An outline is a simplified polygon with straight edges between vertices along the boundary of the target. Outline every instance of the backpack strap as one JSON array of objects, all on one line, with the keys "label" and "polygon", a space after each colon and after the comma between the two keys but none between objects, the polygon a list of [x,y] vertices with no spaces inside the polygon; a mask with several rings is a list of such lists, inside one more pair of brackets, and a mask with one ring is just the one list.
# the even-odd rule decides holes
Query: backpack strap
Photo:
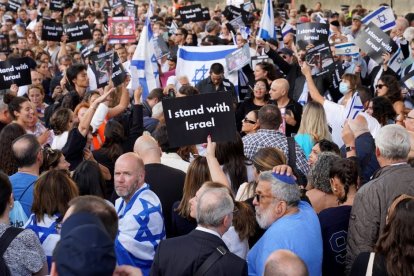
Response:
[{"label": "backpack strap", "polygon": [[0,238],[0,257],[2,257],[12,241],[14,240],[16,236],[24,230],[25,229],[13,227],[10,227],[6,229],[6,230]]},{"label": "backpack strap", "polygon": [[288,164],[291,168],[296,169],[296,150],[294,137],[287,137],[288,147]]},{"label": "backpack strap", "polygon": [[215,251],[209,255],[209,256],[197,270],[195,274],[195,276],[201,276],[206,274],[207,272],[211,267],[214,264],[223,256],[227,254],[227,252],[228,252],[224,246],[218,246]]},{"label": "backpack strap", "polygon": [[23,196],[25,193],[36,181],[34,181],[29,185],[28,185],[20,196],[18,200],[16,201],[20,201]]}]

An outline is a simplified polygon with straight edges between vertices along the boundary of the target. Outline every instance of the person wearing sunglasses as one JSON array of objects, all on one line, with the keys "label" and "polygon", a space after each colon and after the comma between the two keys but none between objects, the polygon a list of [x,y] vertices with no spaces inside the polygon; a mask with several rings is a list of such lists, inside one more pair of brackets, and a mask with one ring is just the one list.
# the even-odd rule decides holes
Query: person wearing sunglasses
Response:
[{"label": "person wearing sunglasses", "polygon": [[[395,111],[400,118],[404,118],[405,112],[405,108],[401,91],[401,88],[398,80],[396,77],[389,75],[383,75],[378,81],[375,87],[375,91],[376,95],[388,98],[391,102]],[[398,120],[397,123],[401,123],[401,120]]]},{"label": "person wearing sunglasses", "polygon": [[255,132],[259,129],[258,114],[258,110],[254,110],[252,111],[251,111],[243,118],[242,123],[241,131],[242,133],[247,135],[248,134],[257,133]]},{"label": "person wearing sunglasses", "polygon": [[295,252],[305,263],[310,275],[321,275],[322,259],[322,239],[319,221],[315,212],[308,203],[300,200],[301,193],[295,179],[291,176],[265,171],[260,174],[254,197],[253,204],[256,210],[256,219],[261,228],[267,229],[265,233],[251,249],[247,256],[249,275],[263,275],[266,261],[272,252],[279,249],[285,249]]}]

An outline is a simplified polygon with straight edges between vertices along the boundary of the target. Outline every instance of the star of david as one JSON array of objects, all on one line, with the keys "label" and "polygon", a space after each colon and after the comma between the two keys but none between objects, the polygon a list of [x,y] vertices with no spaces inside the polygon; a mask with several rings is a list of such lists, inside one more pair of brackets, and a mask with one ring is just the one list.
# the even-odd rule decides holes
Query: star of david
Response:
[{"label": "star of david", "polygon": [[350,53],[351,51],[351,49],[350,48],[346,48],[345,51],[345,53]]},{"label": "star of david", "polygon": [[200,68],[195,70],[195,74],[192,80],[192,81],[194,84],[195,85],[200,81],[204,79],[206,77],[204,77],[206,73],[209,70],[205,68],[205,65],[204,65]]},{"label": "star of david", "polygon": [[384,24],[387,20],[386,16],[383,14],[382,15],[378,15],[377,20],[378,18],[378,21],[382,24]]},{"label": "star of david", "polygon": [[154,205],[150,202],[144,199],[140,198],[140,201],[143,207],[142,211],[136,215],[134,217],[140,226],[134,239],[140,242],[149,241],[153,245],[154,249],[157,247],[157,240],[161,240],[165,235],[165,230],[163,229],[161,233],[153,234],[148,227],[151,213],[161,213],[161,209],[160,205]]},{"label": "star of david", "polygon": [[[151,61],[154,65],[155,63],[154,68],[157,68],[157,62],[156,57],[157,56],[153,55],[152,54]],[[153,73],[155,78],[157,78],[159,74],[158,70],[154,70],[154,71]]]},{"label": "star of david", "polygon": [[397,63],[400,64],[403,62],[403,59],[399,57],[398,59],[397,57]]}]

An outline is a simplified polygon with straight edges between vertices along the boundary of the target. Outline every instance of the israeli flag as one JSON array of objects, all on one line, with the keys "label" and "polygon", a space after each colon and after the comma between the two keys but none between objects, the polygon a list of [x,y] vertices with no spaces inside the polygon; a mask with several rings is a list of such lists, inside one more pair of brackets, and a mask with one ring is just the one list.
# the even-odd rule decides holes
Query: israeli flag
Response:
[{"label": "israeli flag", "polygon": [[250,28],[245,26],[243,26],[239,28],[239,31],[243,39],[247,40],[249,35],[251,34]]},{"label": "israeli flag", "polygon": [[339,44],[336,44],[335,47],[335,55],[342,56],[358,56],[359,54],[359,47],[354,44],[356,43],[343,43]]},{"label": "israeli flag", "polygon": [[401,74],[402,70],[402,65],[405,59],[400,47],[398,49],[393,55],[390,59],[388,63],[388,67],[390,67],[393,71],[399,75]]},{"label": "israeli flag", "polygon": [[259,29],[260,27],[257,37],[262,39],[267,40],[271,38],[276,39],[275,27],[274,22],[274,15],[272,1],[270,0],[265,0],[262,17],[260,22]]},{"label": "israeli flag", "polygon": [[133,56],[130,66],[131,80],[130,84],[127,88],[135,90],[140,85],[143,89],[142,99],[146,99],[150,91],[156,88],[160,87],[158,67],[157,60],[155,54],[153,42],[153,34],[150,23],[150,18],[153,14],[153,7],[151,3],[147,16],[145,24],[141,33],[140,39]]},{"label": "israeli flag", "polygon": [[362,23],[366,25],[371,22],[372,22],[382,30],[385,32],[390,30],[396,25],[395,21],[395,17],[391,7],[381,6],[376,10],[372,12],[366,16],[362,19]]},{"label": "israeli flag", "polygon": [[194,86],[200,81],[209,77],[209,69],[213,63],[221,63],[225,69],[225,77],[236,86],[238,82],[237,75],[238,77],[237,71],[228,74],[225,57],[229,54],[237,50],[237,46],[233,45],[229,46],[225,45],[218,45],[216,46],[205,46],[201,47],[193,46],[186,46],[180,47],[177,53],[176,77],[187,76],[191,84]]},{"label": "israeli flag", "polygon": [[282,37],[284,37],[289,33],[294,33],[295,31],[294,26],[288,23],[283,27],[283,28],[281,32],[282,33]]}]

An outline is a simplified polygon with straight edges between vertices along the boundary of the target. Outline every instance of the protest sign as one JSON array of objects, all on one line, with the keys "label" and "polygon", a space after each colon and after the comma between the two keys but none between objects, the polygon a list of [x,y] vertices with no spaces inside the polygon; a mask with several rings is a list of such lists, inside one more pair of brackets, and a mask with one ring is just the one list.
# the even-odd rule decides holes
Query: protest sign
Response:
[{"label": "protest sign", "polygon": [[170,146],[175,147],[205,143],[208,135],[211,135],[213,141],[217,142],[232,141],[235,139],[236,127],[231,93],[220,92],[218,93],[209,93],[185,97],[165,99],[162,102],[169,140]]},{"label": "protest sign", "polygon": [[124,12],[124,16],[129,17],[137,18],[135,17],[137,17],[137,10],[138,6],[136,5],[128,5],[127,7],[126,5]]},{"label": "protest sign", "polygon": [[179,13],[182,23],[187,24],[185,23],[204,21],[204,17],[203,10],[200,3],[195,5],[185,6],[179,8]]},{"label": "protest sign", "polygon": [[339,88],[339,84],[341,81],[343,73],[344,75],[344,70],[341,62],[335,62],[328,66],[329,74],[330,72],[331,76],[332,82],[331,82],[333,90],[338,90]]},{"label": "protest sign", "polygon": [[95,46],[95,44],[93,40],[92,40],[86,45],[81,47],[80,49],[80,53],[81,55],[84,59],[89,56]]},{"label": "protest sign", "polygon": [[242,16],[239,16],[235,18],[229,22],[229,23],[235,31],[238,31],[240,27],[245,27],[245,25],[242,19]]},{"label": "protest sign", "polygon": [[334,62],[331,51],[330,50],[330,46],[328,42],[324,42],[324,43],[317,45],[314,47],[308,50],[305,57],[306,62],[311,66],[317,68],[317,70],[313,70],[315,73],[315,75],[321,75],[327,73],[329,70],[329,66]]},{"label": "protest sign", "polygon": [[156,36],[158,37],[153,37],[153,42],[155,55],[158,60],[169,53],[169,49],[167,44],[164,40],[162,36]]},{"label": "protest sign", "polygon": [[89,25],[87,21],[80,21],[82,22],[78,22],[64,25],[64,31],[67,36],[68,36],[68,41],[66,42],[72,42],[79,41],[87,39],[92,39],[92,36],[91,31]]},{"label": "protest sign", "polygon": [[223,14],[229,22],[230,21],[231,21],[239,17],[240,17],[244,24],[242,25],[248,25],[250,22],[251,17],[249,12],[242,8],[239,8],[235,6],[229,5],[230,6],[226,6],[225,11],[224,9]]},{"label": "protest sign", "polygon": [[49,9],[53,11],[63,11],[64,7],[64,5],[62,1],[63,0],[51,0],[49,5]]},{"label": "protest sign", "polygon": [[364,29],[362,29],[353,42],[362,49],[361,50],[367,54],[367,55],[380,65],[383,62],[382,55],[387,52],[391,54],[396,52],[398,49],[398,45],[384,32],[371,21]]},{"label": "protest sign", "polygon": [[123,1],[121,0],[107,0],[108,6],[112,8],[113,9],[115,9],[123,5]]},{"label": "protest sign", "polygon": [[119,59],[117,54],[112,51],[98,54],[90,56],[91,62],[91,68],[95,76],[97,87],[100,88],[106,86],[109,82],[110,77],[115,87],[123,83],[125,79],[126,75],[125,71]]},{"label": "protest sign", "polygon": [[248,44],[245,44],[243,47],[229,54],[225,57],[226,61],[227,68],[230,73],[232,72],[240,69],[250,62],[250,49]]},{"label": "protest sign", "polygon": [[11,59],[7,59],[6,61],[0,62],[0,89],[8,89],[13,84],[17,84],[18,86],[22,86],[26,85],[31,84],[30,64],[31,62],[30,58],[24,57],[25,58]]},{"label": "protest sign", "polygon": [[44,20],[42,26],[42,28],[41,39],[47,41],[61,41],[61,38],[63,34],[63,26],[61,23],[57,23],[53,21],[48,20]]},{"label": "protest sign", "polygon": [[135,21],[134,17],[113,17],[108,19],[108,33],[109,33],[108,37],[111,44],[136,42],[135,29]]},{"label": "protest sign", "polygon": [[6,54],[10,53],[10,45],[9,38],[8,34],[0,34],[0,53],[2,53]]},{"label": "protest sign", "polygon": [[296,43],[299,49],[306,49],[306,46],[310,44],[316,45],[321,43],[328,42],[329,28],[329,24],[317,23],[303,23],[297,25],[296,38]]},{"label": "protest sign", "polygon": [[8,0],[7,6],[6,9],[8,11],[16,12],[20,9],[21,5],[21,3],[17,0]]},{"label": "protest sign", "polygon": [[95,75],[97,86],[99,88],[106,86],[108,84],[112,74],[113,52],[114,51],[110,51],[108,52],[102,53],[95,55],[93,55],[90,57],[92,64],[91,68]]},{"label": "protest sign", "polygon": [[208,7],[204,7],[203,9],[202,7],[202,11],[204,18],[204,20],[207,21],[211,19],[209,9]]}]

